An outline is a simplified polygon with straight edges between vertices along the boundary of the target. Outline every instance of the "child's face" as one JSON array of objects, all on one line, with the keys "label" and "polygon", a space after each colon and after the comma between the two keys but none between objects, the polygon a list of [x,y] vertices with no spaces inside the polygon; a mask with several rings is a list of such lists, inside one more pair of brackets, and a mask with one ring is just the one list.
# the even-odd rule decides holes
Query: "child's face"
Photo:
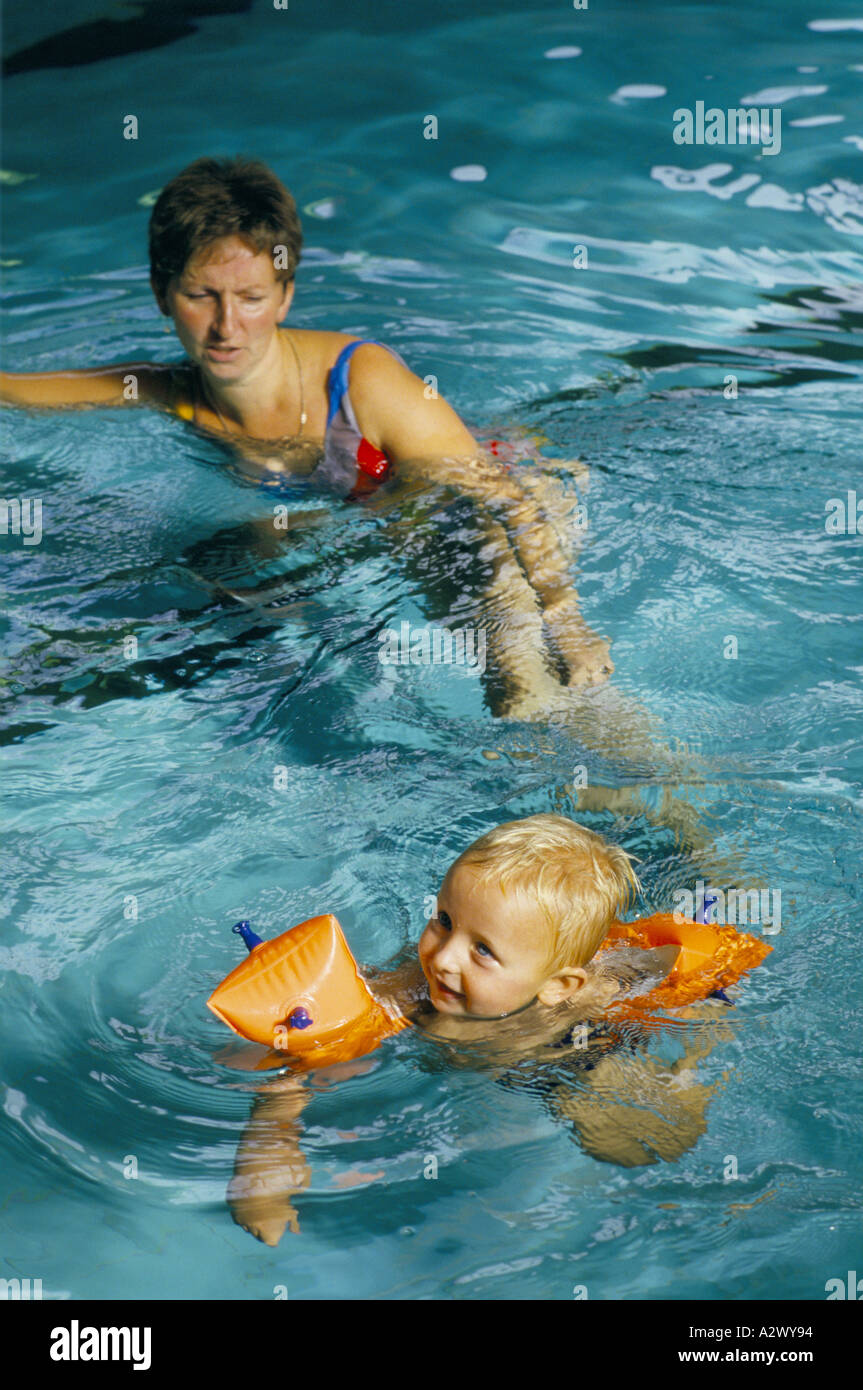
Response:
[{"label": "child's face", "polygon": [[429,986],[431,1004],[441,1013],[490,1018],[509,1014],[534,1000],[549,977],[549,928],[536,900],[518,892],[504,895],[494,883],[480,883],[471,867],[459,865],[448,874],[438,897],[438,916],[429,920],[418,945],[419,960]]}]

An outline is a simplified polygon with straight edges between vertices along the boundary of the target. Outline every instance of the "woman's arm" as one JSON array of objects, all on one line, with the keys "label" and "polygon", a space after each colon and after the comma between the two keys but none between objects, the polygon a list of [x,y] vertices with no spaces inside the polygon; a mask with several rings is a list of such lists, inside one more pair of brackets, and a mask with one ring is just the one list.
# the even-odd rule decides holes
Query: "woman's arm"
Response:
[{"label": "woman's arm", "polygon": [[582,618],[568,563],[554,530],[531,494],[495,459],[488,457],[446,401],[439,396],[427,399],[425,384],[382,347],[366,343],[355,352],[352,385],[358,423],[368,441],[388,454],[401,476],[446,486],[473,499],[496,521],[504,526],[520,565],[543,610],[543,617],[570,670],[570,684],[581,684],[604,680],[613,669],[607,643],[590,629]]},{"label": "woman's arm", "polygon": [[387,350],[375,345],[364,345],[353,355],[357,366],[351,380],[359,424],[369,442],[384,451],[401,474],[446,486],[484,505],[507,527],[530,583],[545,608],[574,593],[568,567],[554,533],[534,501],[496,459],[488,457],[448,403],[439,396],[427,399],[425,383],[400,364]]},{"label": "woman's arm", "polygon": [[129,362],[98,368],[42,373],[22,373],[0,372],[0,405],[50,409],[54,408],[141,405],[167,405],[171,398],[171,366],[140,362]]}]

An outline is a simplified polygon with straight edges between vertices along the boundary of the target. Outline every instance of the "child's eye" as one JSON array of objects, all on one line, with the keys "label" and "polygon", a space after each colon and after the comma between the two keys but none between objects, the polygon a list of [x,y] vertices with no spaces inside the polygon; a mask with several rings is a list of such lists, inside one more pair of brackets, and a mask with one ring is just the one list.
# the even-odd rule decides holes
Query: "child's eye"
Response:
[{"label": "child's eye", "polygon": [[443,911],[438,911],[437,919],[441,926],[448,930],[451,928],[452,924],[451,920],[448,914]]},{"label": "child's eye", "polygon": [[476,949],[478,953],[484,953],[489,958],[493,958],[493,952],[482,942],[478,942],[476,945]]}]

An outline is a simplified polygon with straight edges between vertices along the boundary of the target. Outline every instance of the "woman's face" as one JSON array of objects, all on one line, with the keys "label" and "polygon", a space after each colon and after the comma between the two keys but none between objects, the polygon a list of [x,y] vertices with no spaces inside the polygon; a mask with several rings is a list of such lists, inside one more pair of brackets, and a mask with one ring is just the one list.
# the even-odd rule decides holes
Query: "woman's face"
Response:
[{"label": "woman's face", "polygon": [[177,334],[190,360],[196,363],[206,374],[222,382],[242,381],[253,372],[272,344],[276,327],[286,314],[293,297],[294,284],[277,281],[271,256],[264,252],[258,254],[238,237],[226,237],[209,244],[188,261],[182,273],[172,280],[163,299],[158,297],[161,309],[173,318]]}]

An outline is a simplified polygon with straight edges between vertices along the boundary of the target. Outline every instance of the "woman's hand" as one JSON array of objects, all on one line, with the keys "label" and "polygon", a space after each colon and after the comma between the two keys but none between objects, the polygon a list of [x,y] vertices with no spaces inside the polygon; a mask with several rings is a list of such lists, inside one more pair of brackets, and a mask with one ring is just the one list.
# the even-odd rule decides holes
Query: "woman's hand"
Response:
[{"label": "woman's hand", "polygon": [[555,647],[564,660],[568,669],[567,685],[571,687],[599,685],[605,682],[614,670],[609,643],[585,623],[578,609],[577,599],[574,594],[557,601],[544,609],[543,618]]}]

